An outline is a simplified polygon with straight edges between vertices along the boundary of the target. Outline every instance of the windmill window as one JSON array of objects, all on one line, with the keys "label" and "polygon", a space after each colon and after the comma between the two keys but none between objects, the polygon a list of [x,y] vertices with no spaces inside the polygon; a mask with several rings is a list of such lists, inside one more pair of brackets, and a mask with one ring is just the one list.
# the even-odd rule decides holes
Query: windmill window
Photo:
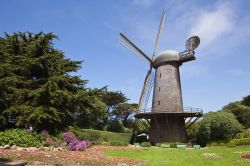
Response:
[{"label": "windmill window", "polygon": [[159,86],[159,93],[161,89],[160,88]]},{"label": "windmill window", "polygon": [[160,101],[158,101],[158,105],[160,105]]},{"label": "windmill window", "polygon": [[160,74],[160,79],[161,77],[161,72]]}]

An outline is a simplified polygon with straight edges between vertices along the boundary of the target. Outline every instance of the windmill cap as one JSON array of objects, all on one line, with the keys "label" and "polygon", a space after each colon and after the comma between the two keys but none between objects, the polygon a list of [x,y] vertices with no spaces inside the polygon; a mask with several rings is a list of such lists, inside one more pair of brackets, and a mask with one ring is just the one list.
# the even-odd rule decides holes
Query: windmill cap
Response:
[{"label": "windmill cap", "polygon": [[179,61],[179,52],[178,52],[174,50],[168,50],[161,52],[160,54],[153,59],[153,66],[156,67],[160,66],[162,64],[169,62],[175,62]]}]

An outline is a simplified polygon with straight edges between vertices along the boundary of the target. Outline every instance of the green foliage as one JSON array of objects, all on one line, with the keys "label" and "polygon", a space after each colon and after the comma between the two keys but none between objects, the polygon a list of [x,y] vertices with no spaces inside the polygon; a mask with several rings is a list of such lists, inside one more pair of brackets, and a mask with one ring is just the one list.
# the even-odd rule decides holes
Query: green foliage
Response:
[{"label": "green foliage", "polygon": [[102,142],[113,142],[117,141],[122,142],[129,143],[130,139],[132,134],[130,133],[116,133],[104,131],[88,129],[82,129],[71,127],[70,126],[70,131],[71,131],[75,134],[78,139],[83,140],[88,140],[95,143]]},{"label": "green foliage", "polygon": [[111,131],[114,132],[123,132],[125,127],[126,128],[130,128],[130,129],[134,128],[134,120],[131,119],[132,115],[136,112],[138,105],[133,103],[134,104],[127,103],[128,99],[127,98],[122,92],[118,91],[108,91],[107,87],[102,88],[102,97],[103,101],[106,105],[106,112],[105,114],[100,121],[99,126],[98,124],[98,129]]},{"label": "green foliage", "polygon": [[246,130],[241,133],[238,133],[234,138],[238,139],[243,138],[250,138],[250,128]]},{"label": "green foliage", "polygon": [[236,147],[237,145],[237,140],[235,139],[233,139],[231,140],[227,143],[228,148],[229,147]]},{"label": "green foliage", "polygon": [[0,117],[0,130],[4,128],[6,125],[6,121],[5,117],[1,116]]},{"label": "green foliage", "polygon": [[241,102],[237,102],[231,103],[225,106],[222,111],[229,112],[233,113],[236,117],[239,122],[246,128],[250,128],[250,106],[241,104],[243,103],[247,104],[249,99],[248,100],[249,96],[248,96]]},{"label": "green foliage", "polygon": [[250,95],[249,95],[245,97],[244,97],[242,101],[241,102],[243,105],[248,106],[250,107]]},{"label": "green foliage", "polygon": [[156,143],[155,147],[156,146],[157,147],[161,147],[161,144],[163,143]]},{"label": "green foliage", "polygon": [[170,148],[177,148],[178,143],[170,143]]},{"label": "green foliage", "polygon": [[81,104],[79,104],[79,110],[78,108],[75,114],[75,125],[82,128],[89,128],[94,127],[94,129],[97,125],[99,120],[104,116],[106,116],[106,105],[102,100],[102,93],[99,89],[95,89],[91,90],[92,89],[87,89],[84,91],[80,91],[77,96],[77,102]]},{"label": "green foliage", "polygon": [[30,133],[28,131],[21,129],[13,129],[9,130],[5,130],[4,132],[0,132],[0,146],[7,145],[14,145],[22,147],[38,147],[43,146],[44,142],[44,141],[41,135],[37,134],[36,132]]},{"label": "green foliage", "polygon": [[227,144],[228,147],[232,147],[239,146],[250,145],[250,138],[242,138],[240,139],[234,139],[230,140]]},{"label": "green foliage", "polygon": [[197,140],[200,145],[205,146],[208,141],[219,140],[227,140],[232,138],[238,133],[242,131],[242,127],[241,126],[233,114],[225,112],[211,112],[204,115],[204,119],[201,122],[197,135]]},{"label": "green foliage", "polygon": [[114,132],[124,132],[124,130],[125,130],[121,121],[117,120],[112,120],[114,121],[110,121],[108,126],[107,130]]},{"label": "green foliage", "polygon": [[[148,133],[148,129],[140,122],[136,119],[134,124],[134,128],[137,132],[137,134],[146,133]],[[144,123],[148,125],[149,125],[147,121],[145,120],[143,120]]]},{"label": "green foliage", "polygon": [[141,145],[143,147],[151,147],[151,143],[149,142],[142,142]]},{"label": "green foliage", "polygon": [[178,145],[186,145],[186,143],[180,142],[160,142],[162,143],[157,143],[156,145],[157,147],[168,148],[177,148]]},{"label": "green foliage", "polygon": [[99,144],[106,146],[126,146],[130,145],[126,142],[118,141],[113,141],[109,142],[102,142]]},{"label": "green foliage", "polygon": [[186,136],[188,141],[193,143],[197,141],[197,134],[200,127],[200,122],[195,122],[187,131],[187,136]]},{"label": "green foliage", "polygon": [[136,112],[137,110],[138,104],[132,103],[134,104],[126,103],[122,103],[118,105],[112,112],[112,116],[114,116],[116,120],[118,120],[122,121],[123,126],[126,127],[133,128],[133,123],[134,121],[129,120],[130,116]]},{"label": "green foliage", "polygon": [[211,147],[222,146],[226,146],[229,141],[230,140],[216,140],[214,141],[209,141],[207,144],[207,146]]},{"label": "green foliage", "polygon": [[157,147],[166,148],[170,148],[170,144],[172,143],[156,143],[155,147],[156,146]]},{"label": "green foliage", "polygon": [[104,117],[106,105],[103,101],[103,97],[98,90],[85,89],[86,80],[82,80],[79,76],[73,76],[72,72],[76,72],[81,66],[81,61],[73,61],[65,57],[63,52],[53,47],[53,40],[58,38],[54,34],[41,32],[36,34],[28,32],[20,32],[10,35],[6,33],[4,37],[0,37],[0,118],[0,124],[9,123],[6,125],[10,126],[9,120],[16,120],[15,126],[25,128],[31,125],[37,130],[61,130],[65,127],[72,124],[76,121],[77,125],[87,127],[94,126],[103,115]]}]

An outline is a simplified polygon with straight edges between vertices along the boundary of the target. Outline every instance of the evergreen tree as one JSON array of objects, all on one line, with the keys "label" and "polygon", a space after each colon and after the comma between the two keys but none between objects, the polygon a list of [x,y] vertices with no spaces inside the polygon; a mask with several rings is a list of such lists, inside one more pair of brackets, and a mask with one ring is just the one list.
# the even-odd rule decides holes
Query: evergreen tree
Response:
[{"label": "evergreen tree", "polygon": [[[66,58],[62,52],[54,47],[52,41],[58,37],[53,34],[41,32],[37,34],[26,32],[25,33],[19,32],[12,35],[5,33],[5,37],[0,37],[0,121],[0,125],[5,124],[10,125],[11,119],[16,121],[15,125],[19,127],[27,127],[31,125],[38,130],[46,129],[49,130],[60,129],[68,125],[73,124],[73,122],[79,113],[86,112],[84,113],[95,111],[101,114],[105,106],[100,97],[91,95],[92,91],[85,88],[86,80],[81,80],[79,76],[72,76],[71,72],[76,72],[80,67],[82,61],[73,61]],[[93,121],[93,114],[90,116],[84,115],[83,121]],[[99,118],[97,113],[95,118]]]}]

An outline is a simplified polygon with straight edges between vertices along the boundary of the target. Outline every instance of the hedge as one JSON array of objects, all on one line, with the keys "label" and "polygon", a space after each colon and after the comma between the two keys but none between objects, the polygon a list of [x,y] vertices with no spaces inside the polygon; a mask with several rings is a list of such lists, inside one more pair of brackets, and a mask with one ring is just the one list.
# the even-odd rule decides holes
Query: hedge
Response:
[{"label": "hedge", "polygon": [[234,139],[230,140],[227,144],[228,147],[233,147],[237,146],[250,145],[250,138],[242,138],[240,139]]},{"label": "hedge", "polygon": [[227,146],[227,142],[228,144],[229,140],[218,140],[216,141],[209,141],[207,145],[209,147],[223,146]]},{"label": "hedge", "polygon": [[[88,140],[95,143],[107,142],[115,144],[129,144],[132,134],[133,133],[116,133],[112,132],[104,131],[89,129],[81,129],[73,127],[70,127],[69,130],[73,132],[79,140],[80,139]],[[119,142],[121,143],[116,143]]]},{"label": "hedge", "polygon": [[116,141],[113,141],[109,142],[102,142],[99,144],[106,146],[126,146],[130,145],[126,142]]}]

